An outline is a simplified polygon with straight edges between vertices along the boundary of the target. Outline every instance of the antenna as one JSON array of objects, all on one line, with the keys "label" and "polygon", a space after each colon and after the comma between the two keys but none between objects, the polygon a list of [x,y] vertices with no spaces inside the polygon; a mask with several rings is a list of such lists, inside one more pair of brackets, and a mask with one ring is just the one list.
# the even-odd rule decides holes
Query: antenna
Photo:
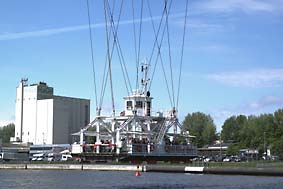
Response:
[{"label": "antenna", "polygon": [[21,83],[20,87],[21,85],[21,118],[20,133],[20,142],[24,141],[22,140],[23,130],[23,119],[24,103],[24,86],[28,85],[27,84],[28,79],[26,78],[22,78],[20,83]]}]

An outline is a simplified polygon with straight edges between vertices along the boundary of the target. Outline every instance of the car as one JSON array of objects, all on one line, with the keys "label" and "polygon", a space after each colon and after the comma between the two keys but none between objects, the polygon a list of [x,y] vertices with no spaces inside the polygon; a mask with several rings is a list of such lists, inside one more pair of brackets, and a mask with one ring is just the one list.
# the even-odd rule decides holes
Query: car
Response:
[{"label": "car", "polygon": [[31,161],[43,161],[43,160],[45,156],[45,154],[44,153],[41,153],[37,154],[33,154]]},{"label": "car", "polygon": [[216,162],[222,162],[225,157],[218,155],[220,156],[216,156],[215,159]]},{"label": "car", "polygon": [[215,158],[212,156],[204,158],[204,160],[202,161],[207,162],[215,161]]},{"label": "car", "polygon": [[228,156],[224,158],[223,161],[224,162],[231,162],[232,160],[232,158]]},{"label": "car", "polygon": [[54,161],[60,161],[62,156],[61,154],[53,153],[49,153],[47,156],[47,161],[51,162]]},{"label": "car", "polygon": [[236,162],[240,162],[241,160],[238,156],[234,156],[233,158],[232,156],[232,161]]}]

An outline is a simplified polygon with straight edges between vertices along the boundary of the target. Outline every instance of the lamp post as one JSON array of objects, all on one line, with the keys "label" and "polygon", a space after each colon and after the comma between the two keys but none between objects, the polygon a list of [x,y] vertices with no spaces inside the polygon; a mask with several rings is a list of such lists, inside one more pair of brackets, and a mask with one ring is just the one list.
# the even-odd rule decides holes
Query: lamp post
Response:
[{"label": "lamp post", "polygon": [[222,134],[220,132],[220,161],[221,163],[220,164],[222,165],[222,137],[221,136]]},{"label": "lamp post", "polygon": [[264,139],[263,137],[264,143],[264,155],[265,161],[267,157],[266,146],[266,132],[264,132]]}]

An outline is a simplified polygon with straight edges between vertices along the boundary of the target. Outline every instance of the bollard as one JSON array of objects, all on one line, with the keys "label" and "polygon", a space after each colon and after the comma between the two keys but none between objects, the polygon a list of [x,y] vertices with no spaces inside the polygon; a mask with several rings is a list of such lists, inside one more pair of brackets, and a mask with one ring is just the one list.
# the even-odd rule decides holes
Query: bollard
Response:
[{"label": "bollard", "polygon": [[139,171],[139,165],[137,165],[137,170],[135,174],[136,177],[141,176],[140,172]]}]

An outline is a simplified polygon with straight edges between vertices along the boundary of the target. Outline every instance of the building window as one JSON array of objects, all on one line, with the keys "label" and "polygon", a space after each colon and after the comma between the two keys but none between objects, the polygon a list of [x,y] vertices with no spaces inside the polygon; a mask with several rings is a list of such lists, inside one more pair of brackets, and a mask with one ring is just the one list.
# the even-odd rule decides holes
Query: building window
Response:
[{"label": "building window", "polygon": [[133,105],[132,107],[132,101],[127,101],[127,110],[132,110]]},{"label": "building window", "polygon": [[143,102],[141,101],[136,101],[136,108],[143,108]]}]

